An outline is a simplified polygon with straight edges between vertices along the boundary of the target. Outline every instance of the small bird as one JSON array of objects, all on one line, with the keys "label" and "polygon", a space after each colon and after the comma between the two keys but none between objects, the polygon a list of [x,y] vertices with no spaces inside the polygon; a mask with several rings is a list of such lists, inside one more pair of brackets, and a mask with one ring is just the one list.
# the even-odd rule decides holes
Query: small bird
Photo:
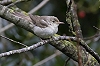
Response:
[{"label": "small bird", "polygon": [[14,15],[19,17],[30,21],[34,24],[33,28],[34,34],[43,39],[50,38],[48,37],[52,36],[58,32],[58,28],[59,24],[64,24],[64,23],[59,21],[57,17],[51,16],[41,16],[29,14],[29,16],[27,16],[21,13],[14,11],[16,12],[12,13]]},{"label": "small bird", "polygon": [[59,21],[57,17],[51,16],[41,16],[29,14],[29,16],[31,19],[34,25],[35,25],[33,29],[35,34],[39,37],[43,39],[48,38],[51,36],[52,36],[58,32],[58,28],[59,24],[64,24],[64,23]]}]

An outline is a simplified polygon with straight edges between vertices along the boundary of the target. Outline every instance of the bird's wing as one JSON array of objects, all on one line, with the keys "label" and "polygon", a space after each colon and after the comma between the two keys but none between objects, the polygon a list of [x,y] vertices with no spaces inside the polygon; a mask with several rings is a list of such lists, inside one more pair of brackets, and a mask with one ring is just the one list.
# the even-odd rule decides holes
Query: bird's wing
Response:
[{"label": "bird's wing", "polygon": [[48,24],[41,16],[29,14],[30,18],[31,18],[33,23],[37,26],[42,27],[40,28],[44,28],[48,26]]},{"label": "bird's wing", "polygon": [[31,21],[30,17],[25,15],[22,13],[16,12],[18,11],[14,11],[13,13],[12,11],[12,14],[18,17]]},{"label": "bird's wing", "polygon": [[36,24],[37,20],[37,19],[39,16],[38,15],[34,15],[34,16],[31,14],[29,14],[30,18],[31,18],[33,23]]},{"label": "bird's wing", "polygon": [[39,27],[43,28],[48,27],[48,23],[43,19],[42,18],[38,21],[40,22],[36,22],[39,23]]}]

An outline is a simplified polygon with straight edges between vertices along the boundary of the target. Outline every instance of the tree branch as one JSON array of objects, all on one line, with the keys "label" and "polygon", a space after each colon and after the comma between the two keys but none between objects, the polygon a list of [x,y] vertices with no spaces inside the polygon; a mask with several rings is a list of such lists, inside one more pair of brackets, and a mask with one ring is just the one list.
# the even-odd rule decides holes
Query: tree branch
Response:
[{"label": "tree branch", "polygon": [[30,11],[27,13],[31,14],[35,12],[45,5],[49,0],[43,0],[43,1]]},{"label": "tree branch", "polygon": [[14,26],[14,24],[12,23],[0,29],[0,33],[1,33],[10,28]]},{"label": "tree branch", "polygon": [[50,56],[39,62],[32,66],[37,66],[41,65],[54,58],[57,56],[61,55],[62,53],[58,50],[56,50],[56,52]]},{"label": "tree branch", "polygon": [[0,17],[1,17],[15,24],[16,25],[17,25],[33,33],[34,33],[33,30],[33,26],[34,26],[32,22],[29,22],[32,20],[27,16],[29,18],[26,19],[16,16],[12,13],[14,13],[14,11],[4,6],[0,5]]}]

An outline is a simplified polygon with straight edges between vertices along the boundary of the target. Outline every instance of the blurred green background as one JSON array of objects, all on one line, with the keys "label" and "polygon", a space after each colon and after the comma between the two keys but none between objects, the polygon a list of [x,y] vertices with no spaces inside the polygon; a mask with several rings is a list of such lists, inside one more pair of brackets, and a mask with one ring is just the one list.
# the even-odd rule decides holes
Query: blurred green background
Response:
[{"label": "blurred green background", "polygon": [[[77,12],[79,21],[81,25],[82,32],[84,37],[89,37],[95,35],[98,30],[93,27],[94,26],[100,28],[100,1],[96,0],[75,0],[75,2],[77,6]],[[13,55],[0,58],[0,66],[31,66],[48,57],[54,53],[55,53],[56,49],[52,46],[48,44],[43,46],[42,46],[34,50],[31,50],[31,51],[19,54],[15,54]],[[32,15],[50,15],[58,17],[58,18],[60,21],[65,23],[64,25],[60,25],[59,28],[58,34],[62,35],[65,34],[69,36],[71,36],[73,35],[69,33],[69,30],[68,25],[66,21],[66,10],[67,12],[66,0],[50,0],[46,5]],[[15,26],[2,33],[3,34],[8,37],[12,39],[23,43],[29,46],[34,44],[40,41],[40,39],[31,33],[19,27]],[[12,50],[23,48],[24,47],[20,45],[9,41],[1,38],[0,41],[0,53],[5,52]],[[60,54],[62,55],[56,57],[49,61],[41,65],[42,66],[64,66],[66,58],[67,59],[69,58],[63,54]],[[19,8],[27,12],[29,11],[39,4],[42,0],[32,0],[34,1],[24,2],[23,2],[16,4]],[[100,40],[97,40],[99,41],[89,43],[88,45],[100,55]],[[75,64],[71,59],[67,64],[67,66],[75,66]],[[2,25],[5,26],[10,23],[2,19]]]}]

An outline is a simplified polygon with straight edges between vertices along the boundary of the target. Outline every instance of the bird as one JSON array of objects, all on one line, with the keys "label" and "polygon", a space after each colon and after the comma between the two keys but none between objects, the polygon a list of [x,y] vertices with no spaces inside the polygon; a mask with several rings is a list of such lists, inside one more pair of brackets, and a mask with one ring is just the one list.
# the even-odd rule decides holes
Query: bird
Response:
[{"label": "bird", "polygon": [[43,39],[46,39],[51,37],[58,32],[58,28],[59,24],[64,24],[64,22],[60,22],[57,17],[53,16],[42,16],[36,15],[28,14],[28,16],[25,15],[21,13],[14,11],[16,12],[12,13],[14,15],[20,18],[22,18],[28,20],[33,23],[33,27],[32,30],[33,30],[35,35]]},{"label": "bird", "polygon": [[64,22],[60,22],[57,17],[53,16],[41,16],[29,14],[29,16],[31,19],[33,24],[35,25],[33,29],[34,33],[39,37],[43,39],[44,39],[48,38],[52,36],[58,32],[58,28],[59,24],[64,24]]}]

